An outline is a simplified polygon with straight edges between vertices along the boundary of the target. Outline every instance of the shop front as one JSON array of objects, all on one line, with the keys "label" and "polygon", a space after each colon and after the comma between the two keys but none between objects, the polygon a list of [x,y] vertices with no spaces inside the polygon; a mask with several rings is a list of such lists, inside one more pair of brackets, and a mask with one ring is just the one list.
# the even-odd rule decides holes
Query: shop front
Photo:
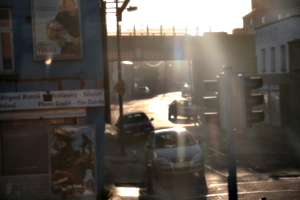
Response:
[{"label": "shop front", "polygon": [[89,109],[98,109],[104,106],[104,94],[102,89],[92,89],[88,90],[71,90],[39,92],[30,92],[0,93],[0,153],[1,163],[0,168],[1,172],[0,179],[0,199],[60,199],[65,196],[73,197],[75,199],[95,199],[97,192],[97,150],[96,145],[97,129],[95,124],[90,124],[88,118]]}]

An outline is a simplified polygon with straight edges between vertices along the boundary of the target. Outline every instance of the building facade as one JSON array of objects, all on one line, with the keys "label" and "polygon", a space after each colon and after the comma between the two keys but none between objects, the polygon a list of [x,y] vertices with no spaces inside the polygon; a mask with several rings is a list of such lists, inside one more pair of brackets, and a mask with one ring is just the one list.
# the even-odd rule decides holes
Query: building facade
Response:
[{"label": "building facade", "polygon": [[22,0],[1,0],[0,5],[0,139],[0,199],[60,199],[65,195],[79,199],[95,199],[104,187],[104,132],[105,128],[104,117],[103,65],[101,33],[101,15],[98,0]]},{"label": "building facade", "polygon": [[243,17],[244,32],[248,34],[255,34],[256,36],[257,74],[264,78],[264,87],[262,91],[265,95],[265,100],[266,108],[265,112],[267,117],[266,122],[272,125],[278,126],[289,127],[293,129],[299,129],[297,118],[299,110],[298,106],[299,96],[297,87],[298,83],[297,74],[297,42],[299,39],[299,33],[300,29],[299,25],[300,1],[296,0],[289,0],[285,1],[275,0],[252,0],[252,12],[251,12]]},{"label": "building facade", "polygon": [[[270,118],[270,123],[279,123],[279,125],[295,128],[299,128],[297,125],[298,114],[299,109],[296,102],[299,100],[298,89],[297,85],[299,81],[296,77],[297,75],[297,59],[298,55],[296,45],[299,39],[300,29],[299,25],[300,19],[298,15],[286,18],[282,20],[259,27],[256,31],[256,51],[258,63],[257,73],[264,78],[266,87],[273,88],[278,91],[278,108],[274,108],[278,111],[279,117],[274,119]],[[270,116],[274,116],[274,109],[269,108]]]}]

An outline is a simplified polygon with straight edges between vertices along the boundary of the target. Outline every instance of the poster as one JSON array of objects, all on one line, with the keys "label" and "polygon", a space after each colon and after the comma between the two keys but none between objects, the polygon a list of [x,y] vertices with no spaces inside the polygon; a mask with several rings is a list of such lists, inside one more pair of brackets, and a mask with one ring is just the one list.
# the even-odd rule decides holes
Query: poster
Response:
[{"label": "poster", "polygon": [[94,125],[79,126],[75,125],[64,125],[60,126],[51,126],[49,131],[50,163],[50,175],[51,195],[62,195],[62,193],[69,195],[96,195],[96,167],[95,169],[96,161],[95,148],[96,142],[96,133]]},{"label": "poster", "polygon": [[36,60],[55,59],[75,59],[82,58],[82,46],[81,31],[80,8],[79,0],[32,0],[33,24],[34,57]]}]

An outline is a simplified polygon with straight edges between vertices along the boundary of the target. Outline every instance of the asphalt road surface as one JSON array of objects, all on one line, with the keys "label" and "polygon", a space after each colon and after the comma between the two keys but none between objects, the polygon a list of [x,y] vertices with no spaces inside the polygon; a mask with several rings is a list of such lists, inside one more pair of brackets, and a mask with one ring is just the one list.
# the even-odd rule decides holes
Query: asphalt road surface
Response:
[{"label": "asphalt road surface", "polygon": [[[144,111],[150,118],[154,118],[153,123],[156,129],[171,127],[185,127],[193,134],[200,144],[205,156],[205,173],[204,177],[196,173],[192,174],[171,176],[163,176],[155,181],[174,199],[227,199],[228,186],[227,182],[229,165],[228,162],[230,155],[228,152],[228,146],[233,145],[235,152],[237,187],[239,195],[239,199],[259,199],[264,196],[268,199],[300,199],[300,180],[299,157],[289,144],[281,143],[251,134],[236,133],[235,136],[234,144],[227,144],[227,136],[219,131],[217,127],[208,125],[201,119],[197,124],[185,118],[180,118],[176,121],[168,121],[168,106],[173,100],[182,98],[178,92],[159,95],[151,98],[128,101],[123,103],[123,112]],[[136,159],[138,164],[145,166],[144,152],[145,138],[131,143],[127,144],[127,148]],[[112,126],[116,122],[119,112],[118,105],[112,105]]]}]

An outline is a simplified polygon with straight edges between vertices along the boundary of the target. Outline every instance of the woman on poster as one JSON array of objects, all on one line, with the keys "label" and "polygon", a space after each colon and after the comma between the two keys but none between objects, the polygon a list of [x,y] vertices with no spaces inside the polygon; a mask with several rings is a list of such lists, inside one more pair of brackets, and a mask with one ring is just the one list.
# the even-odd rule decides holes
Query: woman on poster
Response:
[{"label": "woman on poster", "polygon": [[54,19],[48,21],[46,26],[47,34],[49,38],[58,42],[61,47],[61,51],[60,54],[68,55],[72,54],[74,56],[79,56],[81,51],[80,44],[80,27],[79,14],[77,6],[75,0],[62,0],[62,4],[59,6],[58,13]]}]

